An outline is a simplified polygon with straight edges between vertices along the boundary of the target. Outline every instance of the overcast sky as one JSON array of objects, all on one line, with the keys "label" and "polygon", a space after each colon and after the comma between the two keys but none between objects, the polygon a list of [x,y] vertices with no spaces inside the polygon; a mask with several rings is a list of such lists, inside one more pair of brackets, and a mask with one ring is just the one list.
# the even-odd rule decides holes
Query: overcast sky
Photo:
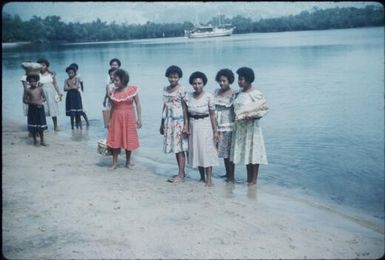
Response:
[{"label": "overcast sky", "polygon": [[43,18],[50,15],[56,15],[61,17],[62,21],[67,22],[90,22],[99,18],[103,21],[108,22],[114,21],[118,23],[125,22],[129,24],[142,24],[148,21],[159,23],[178,22],[190,21],[191,22],[206,22],[215,16],[222,14],[230,18],[237,15],[241,15],[256,20],[263,18],[277,17],[297,14],[305,10],[311,10],[314,6],[321,9],[337,7],[362,7],[368,5],[381,5],[377,2],[59,2],[10,2],[3,6],[3,11],[12,14],[18,14],[22,20],[28,20],[35,15]]}]

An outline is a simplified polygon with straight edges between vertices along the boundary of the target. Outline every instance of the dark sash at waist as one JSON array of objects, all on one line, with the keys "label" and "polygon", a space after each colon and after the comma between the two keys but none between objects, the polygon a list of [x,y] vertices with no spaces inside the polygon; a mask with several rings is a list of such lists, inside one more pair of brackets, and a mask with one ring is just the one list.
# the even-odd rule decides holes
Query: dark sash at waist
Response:
[{"label": "dark sash at waist", "polygon": [[209,116],[209,114],[198,115],[194,115],[190,113],[188,113],[191,118],[197,119],[201,119],[205,118]]}]

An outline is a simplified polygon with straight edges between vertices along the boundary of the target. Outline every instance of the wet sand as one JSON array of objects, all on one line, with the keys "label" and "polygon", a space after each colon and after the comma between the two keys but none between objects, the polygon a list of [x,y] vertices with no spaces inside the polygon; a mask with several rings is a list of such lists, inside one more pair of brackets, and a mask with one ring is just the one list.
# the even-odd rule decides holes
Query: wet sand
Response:
[{"label": "wet sand", "polygon": [[132,169],[124,168],[124,153],[119,156],[118,169],[110,172],[111,158],[100,156],[93,148],[49,131],[45,133],[48,147],[34,147],[25,126],[3,119],[2,145],[3,179],[3,255],[11,259],[99,259],[103,258],[124,259],[136,258],[145,259],[239,259],[316,258],[333,259],[350,258],[373,259],[382,256],[384,252],[384,226],[379,226],[345,213],[334,211],[307,198],[301,200],[295,199],[283,190],[276,193],[261,181],[257,187],[249,188],[242,184],[229,185],[214,179],[214,187],[208,188],[193,179],[180,184],[168,184],[164,178],[151,172],[137,162]]}]

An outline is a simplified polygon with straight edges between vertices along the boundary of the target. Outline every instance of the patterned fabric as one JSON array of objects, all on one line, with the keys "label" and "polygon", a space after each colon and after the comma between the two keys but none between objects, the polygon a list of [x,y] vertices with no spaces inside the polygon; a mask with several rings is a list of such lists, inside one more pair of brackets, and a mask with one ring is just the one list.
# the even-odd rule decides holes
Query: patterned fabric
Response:
[{"label": "patterned fabric", "polygon": [[137,149],[139,146],[139,141],[137,132],[136,125],[135,115],[133,109],[133,98],[137,95],[138,91],[138,87],[134,86],[127,86],[121,91],[114,90],[111,95],[111,99],[113,104],[113,109],[112,116],[110,120],[107,139],[107,143],[108,147],[113,148],[123,148],[130,151]]},{"label": "patterned fabric", "polygon": [[219,95],[219,90],[221,89],[217,89],[215,92],[215,110],[217,119],[218,127],[218,131],[221,132],[233,131],[234,120],[235,116],[233,106],[233,102],[235,98],[237,92],[233,90],[230,90],[232,94],[224,96]]},{"label": "patterned fabric", "polygon": [[58,115],[58,105],[55,99],[56,93],[55,86],[54,88],[53,82],[53,78],[52,74],[48,73],[46,74],[39,74],[40,78],[39,82],[43,84],[43,90],[46,98],[46,102],[44,104],[44,109],[47,117],[48,116],[53,117],[57,117]]},{"label": "patterned fabric", "polygon": [[219,132],[218,147],[218,157],[221,158],[230,158],[230,154],[233,131],[230,132]]},{"label": "patterned fabric", "polygon": [[29,104],[28,107],[28,113],[27,117],[28,127],[28,131],[32,133],[36,133],[43,130],[47,130],[46,115],[45,117],[44,107],[43,105]]},{"label": "patterned fabric", "polygon": [[229,158],[230,156],[231,143],[234,120],[235,114],[234,116],[233,102],[235,98],[237,92],[233,90],[229,90],[231,91],[229,95],[223,96],[219,95],[220,88],[215,91],[215,109],[219,135],[218,146],[218,157],[223,158]]},{"label": "patterned fabric", "polygon": [[[241,120],[235,121],[233,134],[232,139],[231,147],[230,160],[237,164],[268,164],[267,159],[262,131],[262,130],[259,126],[259,119],[252,119],[248,120]],[[254,97],[263,97],[260,91],[254,90],[253,89],[250,93],[240,92],[237,97],[234,101],[234,108],[237,107],[249,106],[258,99]]]},{"label": "patterned fabric", "polygon": [[[188,160],[189,165],[194,168],[199,167],[203,167],[218,166],[218,154],[214,143],[212,127],[210,117],[206,117],[201,119],[195,119],[190,116],[189,121],[190,131],[188,147],[189,147]],[[209,114],[209,110],[215,110],[214,96],[210,93],[204,92],[202,96],[198,99],[193,98],[193,93],[187,93],[185,100],[188,107],[189,114],[198,115],[205,115]]]},{"label": "patterned fabric", "polygon": [[177,153],[187,151],[188,147],[188,137],[184,137],[182,134],[184,123],[183,111],[182,102],[185,97],[186,93],[183,87],[181,85],[178,89],[170,93],[167,90],[167,86],[163,90],[163,101],[165,108],[162,115],[162,119],[164,120],[164,130],[163,153]]},{"label": "patterned fabric", "polygon": [[258,119],[262,118],[268,111],[268,107],[266,103],[266,101],[261,92],[257,90],[252,90],[252,91],[244,93],[242,94],[248,97],[245,97],[247,99],[251,99],[251,102],[249,102],[245,105],[241,103],[237,103],[234,107],[235,116],[235,120],[242,120],[248,117],[250,117]]}]

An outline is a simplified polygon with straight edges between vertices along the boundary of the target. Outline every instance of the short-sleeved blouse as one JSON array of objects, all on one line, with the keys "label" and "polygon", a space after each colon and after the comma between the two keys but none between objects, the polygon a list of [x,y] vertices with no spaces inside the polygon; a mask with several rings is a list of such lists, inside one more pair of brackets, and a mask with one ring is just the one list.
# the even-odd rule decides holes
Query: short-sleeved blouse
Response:
[{"label": "short-sleeved blouse", "polygon": [[233,90],[231,90],[231,94],[229,95],[223,96],[219,95],[219,90],[221,89],[217,89],[215,92],[215,107],[218,126],[218,131],[221,132],[228,132],[233,130],[234,119],[235,117],[233,106],[233,103],[237,93],[237,91]]},{"label": "short-sleeved blouse", "polygon": [[196,115],[207,115],[209,114],[209,110],[214,111],[215,111],[215,103],[214,96],[213,94],[208,92],[204,92],[202,96],[198,99],[194,98],[194,96],[193,92],[188,92],[186,95],[185,101],[188,107],[188,110],[189,114]]}]

